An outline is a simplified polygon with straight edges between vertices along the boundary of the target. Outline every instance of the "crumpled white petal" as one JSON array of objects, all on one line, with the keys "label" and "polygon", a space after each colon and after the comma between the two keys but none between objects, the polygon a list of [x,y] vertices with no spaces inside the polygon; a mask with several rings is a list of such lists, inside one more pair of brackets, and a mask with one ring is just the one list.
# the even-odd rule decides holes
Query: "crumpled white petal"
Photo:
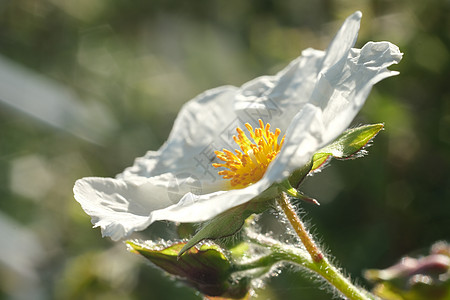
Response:
[{"label": "crumpled white petal", "polygon": [[[274,183],[285,179],[291,172],[307,163],[314,152],[332,141],[347,128],[364,103],[373,85],[384,78],[398,74],[386,68],[400,61],[402,55],[396,46],[388,42],[368,43],[361,49],[352,48],[356,41],[361,16],[361,12],[356,12],[347,19],[326,51],[308,49],[276,75],[259,77],[239,87],[226,86],[204,92],[184,105],[177,118],[167,142],[157,151],[150,151],[114,179],[110,178],[84,178],[77,181],[74,188],[75,198],[92,218],[93,226],[100,226],[103,234],[117,240],[127,236],[134,231],[142,230],[158,219],[179,222],[196,222],[205,221],[233,207],[253,199]],[[242,127],[247,122],[255,126],[259,118],[286,133],[285,144],[260,181],[243,189],[227,190],[227,182],[221,178],[211,164],[216,159],[213,151],[225,148],[232,150],[236,147],[232,139],[236,127]]]}]

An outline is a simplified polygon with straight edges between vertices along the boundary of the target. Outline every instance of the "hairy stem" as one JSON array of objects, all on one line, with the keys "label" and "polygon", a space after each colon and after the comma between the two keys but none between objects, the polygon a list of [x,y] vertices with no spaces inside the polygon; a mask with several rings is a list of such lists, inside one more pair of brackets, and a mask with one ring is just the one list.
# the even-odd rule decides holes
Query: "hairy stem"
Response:
[{"label": "hairy stem", "polygon": [[285,193],[282,193],[280,197],[277,200],[288,220],[308,252],[311,256],[314,262],[320,262],[324,257],[322,253],[309,234],[306,230],[304,225],[297,215],[293,207]]},{"label": "hairy stem", "polygon": [[270,249],[270,254],[253,261],[241,265],[236,269],[241,271],[259,267],[266,267],[266,271],[268,265],[273,265],[278,262],[283,261],[291,262],[311,271],[314,272],[322,277],[342,295],[347,299],[358,300],[373,300],[378,298],[363,289],[356,286],[347,278],[334,266],[330,263],[326,257],[317,262],[313,260],[308,252],[300,248],[285,244],[268,237],[251,232],[247,232],[247,236],[251,242],[266,248]]},{"label": "hairy stem", "polygon": [[305,255],[304,251],[293,251],[294,248],[281,244],[272,248],[272,250],[277,250],[277,253],[284,253],[289,260],[305,267],[317,273],[325,279],[343,295],[349,299],[361,300],[376,299],[373,295],[369,294],[368,292],[353,285],[349,279],[347,278],[325,258],[323,254],[311,236],[306,229],[303,223],[297,215],[294,208],[290,202],[286,194],[283,192],[277,200],[288,220],[310,256],[312,260],[305,260]]},{"label": "hairy stem", "polygon": [[291,261],[303,266],[315,272],[321,276],[332,286],[339,291],[342,295],[348,299],[357,300],[361,300],[378,299],[373,295],[372,295],[366,291],[352,284],[352,282],[347,278],[334,266],[325,258],[324,258],[319,262],[312,261],[306,265],[304,259],[301,254],[291,248],[284,248],[284,247],[277,250],[288,254],[287,259],[288,257]]}]

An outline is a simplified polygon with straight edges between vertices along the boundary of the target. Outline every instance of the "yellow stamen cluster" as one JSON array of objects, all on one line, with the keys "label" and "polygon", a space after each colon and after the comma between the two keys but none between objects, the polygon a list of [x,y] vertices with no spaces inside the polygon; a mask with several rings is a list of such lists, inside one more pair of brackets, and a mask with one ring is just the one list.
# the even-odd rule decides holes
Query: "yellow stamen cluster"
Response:
[{"label": "yellow stamen cluster", "polygon": [[262,178],[268,166],[281,150],[285,137],[284,135],[278,144],[278,138],[281,132],[277,127],[274,133],[270,131],[270,124],[264,125],[263,121],[259,120],[259,128],[254,129],[250,124],[246,123],[245,126],[249,132],[253,142],[249,139],[241,128],[236,129],[238,135],[232,137],[241,150],[235,150],[235,153],[225,149],[222,151],[215,151],[216,156],[225,163],[213,163],[212,165],[216,168],[222,167],[227,169],[217,172],[225,179],[231,179],[230,184],[233,189],[239,189],[250,185],[256,182]]}]

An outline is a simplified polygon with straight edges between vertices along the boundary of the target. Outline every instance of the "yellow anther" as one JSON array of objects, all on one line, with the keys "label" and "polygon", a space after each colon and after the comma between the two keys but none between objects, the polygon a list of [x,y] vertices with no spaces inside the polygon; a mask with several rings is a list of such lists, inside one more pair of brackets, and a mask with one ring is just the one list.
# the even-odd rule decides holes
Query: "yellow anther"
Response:
[{"label": "yellow anther", "polygon": [[284,135],[279,143],[278,138],[281,133],[280,129],[277,128],[274,133],[270,131],[270,124],[264,125],[263,121],[259,120],[260,127],[255,129],[248,123],[244,125],[249,132],[252,142],[240,127],[236,128],[237,134],[232,137],[241,150],[235,150],[235,153],[225,149],[221,151],[215,151],[216,157],[224,162],[211,164],[216,168],[225,168],[217,173],[225,179],[230,179],[231,187],[235,189],[243,188],[256,182],[262,178],[268,166],[277,155],[281,149],[284,142],[285,137]]}]

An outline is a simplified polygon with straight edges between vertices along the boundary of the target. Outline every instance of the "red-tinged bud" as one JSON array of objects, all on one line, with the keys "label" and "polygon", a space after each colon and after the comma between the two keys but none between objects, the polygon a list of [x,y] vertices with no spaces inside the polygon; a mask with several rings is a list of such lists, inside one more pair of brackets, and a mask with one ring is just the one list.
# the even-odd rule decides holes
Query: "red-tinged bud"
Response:
[{"label": "red-tinged bud", "polygon": [[439,300],[450,299],[450,245],[444,242],[439,242],[431,247],[430,255],[416,259],[409,257],[403,258],[399,263],[384,270],[370,270],[366,271],[365,276],[368,280],[377,283],[374,292],[384,299],[404,299],[409,300],[432,299]]},{"label": "red-tinged bud", "polygon": [[219,247],[214,244],[205,244],[191,248],[182,255],[178,256],[185,243],[176,243],[169,246],[147,243],[143,243],[128,241],[127,243],[131,251],[139,254],[143,256],[155,265],[189,285],[209,297],[221,297],[229,299],[244,299],[248,293],[250,281],[243,278],[236,280],[232,278],[232,263]]}]

